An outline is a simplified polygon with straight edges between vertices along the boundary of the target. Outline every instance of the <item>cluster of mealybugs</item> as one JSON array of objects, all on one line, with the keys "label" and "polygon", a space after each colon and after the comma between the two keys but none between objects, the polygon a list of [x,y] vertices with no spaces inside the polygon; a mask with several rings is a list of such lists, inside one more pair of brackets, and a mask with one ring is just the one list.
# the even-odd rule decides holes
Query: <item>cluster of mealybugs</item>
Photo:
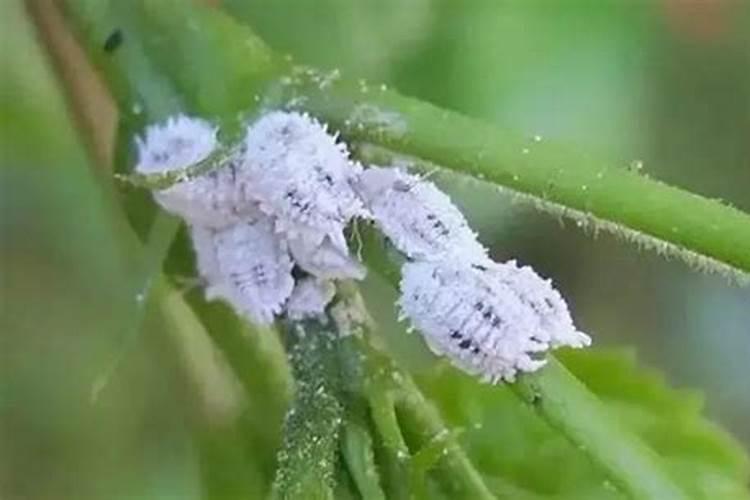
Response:
[{"label": "cluster of mealybugs", "polygon": [[[182,217],[190,227],[199,271],[206,285],[206,298],[224,300],[249,320],[266,325],[282,314],[293,320],[322,315],[335,294],[335,279],[363,279],[367,270],[349,251],[344,231],[355,218],[370,219],[407,259],[402,269],[400,310],[422,334],[434,353],[448,356],[455,365],[487,381],[512,380],[518,371],[534,371],[545,364],[539,357],[549,349],[564,345],[578,347],[590,344],[590,338],[574,328],[566,303],[548,280],[543,280],[530,268],[492,262],[457,207],[433,183],[398,168],[364,167],[350,159],[346,146],[314,119],[301,113],[273,111],[248,124],[244,138],[207,173],[188,177],[153,193],[163,208]],[[178,172],[209,158],[220,147],[216,128],[203,120],[180,115],[147,128],[145,135],[137,141],[139,160],[135,170],[142,174],[165,174]]]}]

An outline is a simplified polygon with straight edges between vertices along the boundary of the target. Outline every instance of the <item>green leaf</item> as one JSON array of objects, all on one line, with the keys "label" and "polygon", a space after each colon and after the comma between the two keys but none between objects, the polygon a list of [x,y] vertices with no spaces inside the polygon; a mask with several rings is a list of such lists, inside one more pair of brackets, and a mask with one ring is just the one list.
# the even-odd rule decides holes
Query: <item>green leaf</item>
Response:
[{"label": "green leaf", "polygon": [[594,353],[573,352],[567,351],[560,357],[563,363],[616,413],[618,419],[622,419],[663,457],[673,475],[697,498],[750,498],[747,485],[750,480],[750,460],[739,444],[720,428],[702,416],[703,397],[696,391],[670,389],[658,373],[638,366],[632,351],[601,351]]},{"label": "green leaf", "polygon": [[[511,491],[520,498],[527,494],[529,498],[612,499],[623,498],[602,472],[593,467],[585,451],[578,449],[545,422],[529,407],[520,405],[509,387],[485,387],[449,368],[432,377],[420,378],[420,385],[437,403],[449,423],[463,430],[461,441],[478,467],[498,494]],[[702,416],[700,399],[695,393],[669,389],[655,373],[637,367],[631,352],[595,350],[565,351],[560,357],[566,367],[602,401],[613,418],[635,433],[661,457],[674,481],[695,499],[735,499],[750,498],[747,489],[750,467],[747,457],[737,443]]]}]

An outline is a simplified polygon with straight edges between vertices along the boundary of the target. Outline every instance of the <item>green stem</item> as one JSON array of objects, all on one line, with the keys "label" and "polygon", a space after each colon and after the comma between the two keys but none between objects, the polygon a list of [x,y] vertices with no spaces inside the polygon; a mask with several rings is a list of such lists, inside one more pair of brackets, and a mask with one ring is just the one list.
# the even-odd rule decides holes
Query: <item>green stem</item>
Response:
[{"label": "green stem", "polygon": [[405,442],[399,426],[395,410],[395,402],[391,390],[383,387],[371,388],[367,391],[369,394],[368,398],[371,411],[371,415],[376,428],[385,446],[390,449],[395,451],[397,459],[405,461],[409,458],[409,450]]},{"label": "green stem", "polygon": [[375,433],[380,441],[382,450],[381,465],[384,472],[383,477],[385,487],[391,500],[406,500],[410,498],[409,466],[410,458],[410,453],[402,434],[401,429],[395,411],[395,403],[391,389],[382,387],[381,383],[376,387],[367,389],[369,407]]},{"label": "green stem", "polygon": [[523,375],[512,387],[516,395],[528,404],[553,427],[557,429],[602,468],[619,488],[635,499],[674,500],[688,498],[667,474],[659,456],[628,430],[619,425],[616,418],[609,414],[598,399],[554,358],[550,358],[547,367],[533,374]]},{"label": "green stem", "polygon": [[479,472],[475,468],[455,438],[445,426],[437,410],[424,397],[421,392],[412,381],[404,378],[404,382],[400,388],[400,396],[397,402],[397,411],[402,424],[418,441],[431,448],[432,443],[440,442],[442,446],[441,455],[437,461],[436,466],[437,472],[435,476],[452,497],[482,500],[495,500],[495,496],[488,488]]},{"label": "green stem", "polygon": [[334,477],[340,427],[344,418],[344,407],[341,403],[341,384],[337,350],[340,342],[337,333],[315,321],[288,324],[287,332],[289,359],[296,385],[295,396],[284,423],[284,441],[278,455],[278,466],[274,487],[275,496],[280,499],[333,499]]},{"label": "green stem", "polygon": [[[440,442],[443,446],[442,450],[443,454],[436,464],[437,473],[435,477],[451,497],[490,500],[496,499],[453,435],[443,422],[439,413],[424,396],[409,375],[399,370],[392,361],[364,339],[359,339],[358,350],[365,359],[368,376],[368,392],[388,395],[370,400],[379,406],[380,425],[375,426],[387,430],[381,437],[387,442],[392,443],[400,453],[399,460],[403,462],[410,455],[400,431],[402,427],[410,432],[412,448],[418,453],[426,447],[430,448],[434,442]],[[422,485],[411,484],[412,492],[418,493]]]},{"label": "green stem", "polygon": [[[363,324],[352,325],[362,331],[363,335],[348,335],[340,347],[341,363],[348,390],[365,396],[376,431],[385,449],[386,487],[393,498],[418,497],[423,490],[424,483],[416,483],[411,479],[421,479],[432,464],[424,461],[414,466],[411,462],[411,451],[426,458],[437,441],[444,445],[441,456],[435,467],[439,472],[436,477],[451,497],[489,500],[494,498],[482,478],[442,420],[438,412],[426,399],[408,374],[402,372],[390,358],[373,345],[371,336],[365,334],[374,328],[365,318]],[[346,304],[346,295],[357,296],[359,292],[351,286],[340,292],[340,299]],[[402,425],[409,426],[412,450],[410,450],[402,432]]]},{"label": "green stem", "polygon": [[348,415],[344,429],[344,433],[341,445],[344,459],[363,500],[386,500],[386,496],[380,485],[380,480],[374,456],[372,438],[366,426],[354,416]]},{"label": "green stem", "polygon": [[490,182],[528,197],[540,208],[576,218],[662,252],[674,254],[697,266],[724,273],[750,272],[750,215],[716,201],[665,184],[624,168],[618,168],[552,141],[525,136],[500,129],[395,92],[339,79],[321,85],[321,76],[317,72],[298,69],[280,85],[289,102],[302,103],[303,108],[341,131],[348,140],[377,145],[398,154],[410,156]]}]

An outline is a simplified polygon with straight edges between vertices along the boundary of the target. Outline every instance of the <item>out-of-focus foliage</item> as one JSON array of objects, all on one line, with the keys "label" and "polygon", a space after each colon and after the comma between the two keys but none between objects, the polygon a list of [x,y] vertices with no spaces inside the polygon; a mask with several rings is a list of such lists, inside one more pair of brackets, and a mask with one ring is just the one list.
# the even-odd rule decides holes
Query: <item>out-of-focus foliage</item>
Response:
[{"label": "out-of-focus foliage", "polygon": [[[0,97],[1,151],[0,222],[2,229],[0,383],[0,496],[11,498],[251,498],[264,496],[273,477],[285,391],[283,380],[266,381],[263,353],[277,357],[273,344],[248,347],[246,335],[272,335],[247,329],[224,305],[206,305],[195,290],[187,295],[189,309],[178,295],[150,305],[142,331],[133,340],[128,329],[138,306],[137,285],[143,277],[142,249],[124,225],[117,198],[98,184],[79,141],[55,80],[19,4],[3,2]],[[681,68],[669,72],[668,54],[690,56],[681,39],[667,40],[671,2],[639,8],[623,1],[593,8],[581,2],[558,8],[546,3],[416,0],[401,2],[289,0],[283,2],[227,0],[227,9],[252,26],[268,43],[310,62],[388,81],[408,93],[512,127],[567,139],[618,158],[682,159],[682,148],[650,147],[640,125],[649,103],[679,102],[679,95],[721,97],[696,85],[675,94],[662,90]],[[673,340],[635,339],[650,359],[668,360],[676,374],[707,388],[736,387],[733,399],[709,392],[709,400],[738,433],[745,432],[750,400],[733,360],[746,351],[748,315],[738,309],[725,316],[723,303],[710,304],[700,289],[743,300],[748,295],[615,247],[575,239],[545,251],[556,238],[570,238],[544,221],[488,196],[476,197],[477,186],[448,180],[443,184],[456,191],[489,244],[497,236],[500,255],[519,253],[556,276],[571,293],[579,317],[603,340],[614,332],[643,332]],[[621,497],[584,455],[503,388],[487,387],[433,362],[415,336],[405,337],[385,320],[388,347],[419,375],[420,386],[432,398],[492,490],[501,498],[617,498]],[[617,353],[566,353],[562,361],[623,421],[666,459],[670,472],[698,498],[740,498],[746,494],[748,463],[736,445],[699,415],[701,405],[696,395],[672,391],[654,376],[635,369],[632,359]],[[247,88],[221,86],[222,65],[242,65],[232,49],[237,31],[227,25],[223,37],[203,39],[179,28],[152,25],[151,44],[182,30],[179,55],[157,52],[148,71],[178,83],[155,90],[152,97],[174,93],[162,112],[184,106],[229,120],[255,100]],[[692,169],[686,179],[677,168],[663,174],[679,183],[734,197],[736,204],[748,206],[738,180],[749,180],[737,165],[746,160],[736,129],[750,130],[740,105],[723,110],[736,127],[721,138],[728,152],[724,179]],[[713,323],[683,349],[667,323],[651,316],[679,317],[687,312],[676,291],[689,286],[699,290],[691,300]],[[121,132],[120,167],[128,165],[128,142],[142,120],[140,96],[121,103],[128,126]],[[129,220],[146,236],[154,209],[142,191],[126,196]],[[166,264],[170,276],[192,276],[192,257],[184,234],[180,234]],[[91,386],[126,348],[125,360],[96,402],[90,402]],[[747,97],[739,86],[750,73],[731,66],[733,45],[726,41],[726,71],[738,76],[732,99]],[[711,338],[734,339],[737,349],[723,348],[730,362],[703,352]],[[665,114],[650,119],[656,138],[668,127],[689,128]],[[205,379],[215,361],[228,361],[236,375],[222,379]],[[198,54],[208,46],[229,55],[206,68],[195,62],[215,59],[215,52]],[[372,309],[376,313],[392,306],[383,289]],[[645,305],[639,291],[651,283],[656,288]],[[627,314],[640,308],[647,312],[629,325]],[[125,30],[125,43],[138,43],[138,34]],[[679,366],[685,358],[703,364],[695,368]],[[689,133],[669,135],[682,146]],[[206,330],[220,351],[206,347]],[[656,66],[664,71],[655,76],[644,69]],[[342,492],[356,490],[351,477]],[[708,153],[694,165],[711,164]],[[716,115],[700,108],[693,116]],[[600,284],[615,279],[620,288]],[[656,268],[658,279],[644,276]],[[226,399],[203,397],[227,393]]]},{"label": "out-of-focus foliage", "polygon": [[152,317],[122,371],[95,405],[90,402],[91,385],[121,349],[121,336],[134,301],[129,276],[136,268],[128,237],[117,228],[111,203],[97,183],[67,113],[60,91],[19,2],[1,2],[0,15],[2,20],[0,142],[0,216],[2,230],[0,261],[0,331],[0,495],[4,498],[108,498],[180,496],[193,499],[199,490],[195,454],[188,429],[184,386],[176,376],[173,351],[159,336],[159,319]]}]

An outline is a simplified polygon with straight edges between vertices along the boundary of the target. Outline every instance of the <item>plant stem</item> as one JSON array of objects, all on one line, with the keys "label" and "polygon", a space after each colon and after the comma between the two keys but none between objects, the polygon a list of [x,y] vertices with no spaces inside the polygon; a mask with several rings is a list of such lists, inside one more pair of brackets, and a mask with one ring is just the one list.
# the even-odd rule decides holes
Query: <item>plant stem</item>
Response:
[{"label": "plant stem", "polygon": [[278,455],[278,466],[274,487],[275,497],[282,499],[333,499],[334,475],[339,435],[344,416],[344,407],[341,402],[341,383],[337,352],[340,341],[336,332],[315,321],[288,324],[286,330],[288,342],[289,361],[294,375],[296,389],[293,401],[284,423],[284,441]]},{"label": "plant stem", "polygon": [[[389,405],[377,409],[380,416],[379,430],[384,441],[392,443],[396,447],[403,462],[407,457],[408,450],[401,434],[401,426],[408,430],[412,438],[412,447],[418,453],[426,447],[432,447],[435,442],[440,442],[442,454],[435,464],[438,472],[435,476],[451,497],[491,500],[496,499],[453,435],[443,422],[438,412],[424,396],[410,376],[397,368],[393,362],[364,339],[358,339],[358,351],[363,355],[366,365],[368,393],[380,392],[388,395],[377,398],[370,397],[370,401],[378,405]],[[411,484],[412,491],[419,492],[422,485]],[[387,433],[380,429],[388,429]]]},{"label": "plant stem", "polygon": [[480,475],[453,436],[443,423],[438,411],[427,401],[412,381],[408,381],[401,388],[400,397],[397,401],[397,408],[401,423],[426,446],[432,446],[436,441],[441,444],[441,456],[436,462],[437,473],[435,477],[442,483],[450,495],[455,496],[480,500],[492,500],[496,498],[488,488]]},{"label": "plant stem", "polygon": [[363,500],[386,500],[385,494],[380,486],[380,480],[374,456],[372,438],[366,426],[354,416],[348,415],[344,427],[344,433],[341,445],[344,459]]},{"label": "plant stem", "polygon": [[631,432],[621,427],[592,393],[554,358],[550,358],[547,366],[535,373],[522,375],[512,387],[516,395],[528,404],[553,427],[557,429],[602,468],[617,486],[633,498],[660,500],[688,498],[672,480],[666,472],[658,456]]},{"label": "plant stem", "polygon": [[473,119],[391,91],[337,78],[322,86],[320,73],[299,68],[280,84],[288,101],[301,103],[302,107],[341,131],[347,139],[377,145],[399,154],[412,156],[498,185],[532,197],[542,208],[573,216],[662,251],[676,253],[693,264],[728,273],[728,266],[750,273],[750,216],[729,206],[665,184],[625,168],[617,168],[554,142],[501,130]]}]

